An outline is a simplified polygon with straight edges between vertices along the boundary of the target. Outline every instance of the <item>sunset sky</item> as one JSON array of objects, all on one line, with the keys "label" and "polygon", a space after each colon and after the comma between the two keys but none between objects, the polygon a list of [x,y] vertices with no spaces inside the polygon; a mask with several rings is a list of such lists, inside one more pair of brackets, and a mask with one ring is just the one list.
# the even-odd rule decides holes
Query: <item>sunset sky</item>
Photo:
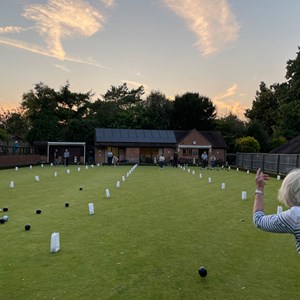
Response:
[{"label": "sunset sky", "polygon": [[78,92],[87,92],[91,90],[95,93],[93,100],[101,97],[112,85],[117,86],[126,82],[130,89],[143,85],[147,94],[153,90],[158,90],[171,99],[186,92],[196,92],[210,98],[217,107],[218,115],[223,116],[231,112],[243,117],[245,108],[250,108],[262,80],[268,85],[285,82],[286,64],[287,60],[295,58],[300,44],[300,0],[121,0],[0,0],[0,108],[11,109],[18,107],[22,99],[22,95],[32,89],[36,83],[41,82],[58,91],[60,87],[69,82],[71,91]]}]

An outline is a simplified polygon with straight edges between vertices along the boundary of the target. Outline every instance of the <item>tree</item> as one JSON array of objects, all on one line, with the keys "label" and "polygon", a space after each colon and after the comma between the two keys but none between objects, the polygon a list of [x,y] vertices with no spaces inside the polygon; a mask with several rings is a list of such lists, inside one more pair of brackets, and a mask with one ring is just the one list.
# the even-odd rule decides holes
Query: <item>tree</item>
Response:
[{"label": "tree", "polygon": [[142,96],[144,93],[144,89],[142,85],[136,89],[129,90],[126,83],[122,85],[117,87],[113,86],[103,95],[102,94],[102,99],[98,99],[96,102],[91,105],[92,113],[91,119],[95,120],[96,124],[102,124],[102,127],[134,128],[138,128],[140,125],[142,113]]},{"label": "tree", "polygon": [[246,132],[246,126],[245,122],[241,121],[237,116],[231,113],[230,114],[224,117],[217,119],[216,120],[216,130],[220,131],[226,142],[228,147],[228,152],[231,153],[235,151],[235,143],[236,139],[237,139],[244,136]]},{"label": "tree", "polygon": [[189,93],[189,92],[179,96],[175,96],[174,107],[172,122],[172,127],[175,129],[192,129],[194,128],[200,130],[212,130],[214,127],[214,121],[216,117],[216,108],[208,97],[201,96],[197,93]]},{"label": "tree", "polygon": [[167,99],[165,95],[158,91],[151,91],[151,92],[146,99],[144,103],[144,113],[142,121],[143,128],[148,129],[146,128],[153,129],[171,129],[171,118],[173,111],[173,102]]},{"label": "tree", "polygon": [[60,128],[59,119],[57,112],[57,94],[54,89],[52,89],[40,82],[41,83],[36,84],[34,88],[27,93],[23,93],[23,98],[21,104],[21,106],[24,111],[24,113],[30,124],[29,131],[27,135],[27,139],[31,144],[34,141],[53,141],[57,140],[60,132]]},{"label": "tree", "polygon": [[281,117],[280,120],[280,131],[283,136],[289,140],[299,135],[300,133],[300,99],[296,99],[287,103],[283,103],[280,108]]},{"label": "tree", "polygon": [[[72,141],[84,141],[87,143],[93,142],[93,139],[90,138],[90,133],[86,132],[83,128],[89,128],[91,122],[88,122],[87,118],[91,107],[91,99],[93,95],[91,91],[84,93],[75,93],[70,90],[70,85],[68,82],[63,86],[62,86],[57,94],[57,114],[59,119],[59,123],[61,128],[60,139]],[[77,123],[77,127],[73,125]]]},{"label": "tree", "polygon": [[270,150],[270,139],[268,134],[264,129],[262,124],[256,119],[252,120],[247,124],[247,126],[246,135],[254,137],[258,142],[260,146],[260,151],[265,152],[269,152]]},{"label": "tree", "polygon": [[0,141],[3,141],[8,142],[9,138],[9,135],[5,129],[1,128],[0,129]]},{"label": "tree", "polygon": [[[251,121],[255,120],[259,122],[264,130],[270,135],[271,140],[280,137],[288,139],[292,139],[300,134],[300,56],[300,51],[298,51],[295,59],[287,61],[286,72],[286,82],[274,84],[268,88],[264,82],[261,82],[260,87],[260,91],[257,91],[255,99],[252,104],[252,108],[246,110],[245,115]],[[264,145],[260,146],[264,149]]]},{"label": "tree", "polygon": [[256,153],[260,151],[260,147],[259,143],[255,138],[248,136],[244,137],[242,137],[236,140],[236,151],[239,152],[252,153]]},{"label": "tree", "polygon": [[27,135],[27,140],[32,143],[34,141],[51,141],[70,140],[70,137],[74,135],[69,132],[75,127],[68,127],[73,120],[79,120],[84,121],[89,112],[90,104],[91,92],[83,93],[74,93],[70,91],[68,83],[57,92],[55,90],[40,82],[31,90],[27,93],[23,93],[23,98],[21,105],[25,116],[29,122],[29,131]]},{"label": "tree", "polygon": [[255,100],[252,103],[252,109],[246,109],[245,116],[252,121],[257,120],[261,125],[263,130],[265,130],[271,136],[278,125],[278,114],[279,100],[276,94],[276,85],[272,85],[269,89],[264,82],[261,82],[259,88],[260,90],[256,92]]},{"label": "tree", "polygon": [[127,86],[127,83],[123,83],[123,85],[115,87],[116,86],[111,86],[111,89],[107,91],[104,95],[102,95],[104,101],[110,101],[115,102],[120,109],[122,109],[126,110],[131,107],[135,106],[142,101],[142,98],[141,98],[144,93],[144,87],[140,85],[137,89],[133,89],[129,90]]},{"label": "tree", "polygon": [[7,132],[8,136],[14,139],[23,140],[25,140],[28,132],[28,129],[29,123],[27,119],[24,115],[24,112],[20,109],[16,109],[14,110],[8,110],[6,111],[2,110],[2,114],[0,114],[0,126]]}]

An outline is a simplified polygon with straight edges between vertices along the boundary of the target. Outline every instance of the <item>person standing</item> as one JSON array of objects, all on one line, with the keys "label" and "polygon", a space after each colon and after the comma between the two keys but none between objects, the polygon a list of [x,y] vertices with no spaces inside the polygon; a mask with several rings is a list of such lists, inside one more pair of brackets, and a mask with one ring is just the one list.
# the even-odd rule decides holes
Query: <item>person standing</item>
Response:
[{"label": "person standing", "polygon": [[163,169],[164,165],[165,158],[162,153],[159,158],[159,166],[161,170]]},{"label": "person standing", "polygon": [[13,148],[13,154],[16,154],[20,148],[20,146],[18,142],[19,141],[15,141]]},{"label": "person standing", "polygon": [[278,212],[277,214],[265,214],[264,209],[264,191],[265,183],[270,177],[259,169],[258,168],[256,175],[256,183],[255,198],[253,206],[253,221],[256,227],[264,231],[276,233],[288,233],[294,235],[296,242],[296,248],[299,255],[300,255],[300,169],[295,169],[289,172],[284,179],[278,192],[278,200],[285,204],[288,209],[282,212]]},{"label": "person standing", "polygon": [[113,156],[113,160],[112,161],[115,168],[118,164],[119,160],[120,159],[116,156]]},{"label": "person standing", "polygon": [[176,167],[177,169],[178,165],[178,154],[176,151],[174,154],[173,165],[173,167]]},{"label": "person standing", "polygon": [[207,151],[204,151],[201,156],[202,168],[204,169],[205,168],[207,164],[208,156],[206,152]]},{"label": "person standing", "polygon": [[108,151],[107,153],[108,163],[110,165],[112,165],[113,156],[113,152],[112,151]]},{"label": "person standing", "polygon": [[210,159],[211,168],[214,168],[216,165],[216,158],[213,154]]},{"label": "person standing", "polygon": [[68,150],[69,149],[65,149],[64,156],[64,166],[68,166],[69,164],[69,160],[70,154]]},{"label": "person standing", "polygon": [[53,163],[55,167],[58,163],[58,149],[55,149],[54,152],[54,160]]}]

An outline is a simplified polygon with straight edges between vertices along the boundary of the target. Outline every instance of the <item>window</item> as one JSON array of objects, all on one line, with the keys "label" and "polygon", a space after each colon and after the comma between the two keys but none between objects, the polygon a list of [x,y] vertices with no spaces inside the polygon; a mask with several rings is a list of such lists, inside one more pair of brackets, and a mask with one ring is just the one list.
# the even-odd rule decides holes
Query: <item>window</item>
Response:
[{"label": "window", "polygon": [[184,148],[183,149],[183,156],[192,156],[192,149]]}]

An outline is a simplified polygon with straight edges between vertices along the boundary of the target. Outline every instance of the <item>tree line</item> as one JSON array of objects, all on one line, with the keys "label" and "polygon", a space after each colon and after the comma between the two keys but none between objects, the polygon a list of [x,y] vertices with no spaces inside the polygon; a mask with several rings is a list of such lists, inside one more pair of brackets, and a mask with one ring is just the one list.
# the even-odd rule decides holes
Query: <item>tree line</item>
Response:
[{"label": "tree line", "polygon": [[92,99],[94,95],[92,91],[81,93],[71,91],[69,81],[57,91],[41,82],[35,84],[34,88],[23,94],[20,106],[14,110],[2,110],[0,114],[0,140],[7,141],[11,138],[23,140],[31,144],[35,141],[82,141],[92,146],[94,142],[94,129],[98,127],[111,128],[187,130],[194,128],[201,131],[212,130],[220,131],[228,146],[228,152],[268,152],[300,134],[300,47],[295,59],[287,61],[286,82],[273,84],[269,87],[262,81],[250,108],[245,111],[247,121],[243,121],[231,112],[226,116],[218,118],[216,107],[210,98],[194,92],[188,92],[181,95],[176,95],[174,99],[170,100],[160,91],[152,90],[148,96],[143,97],[145,93],[143,85],[133,89],[129,89],[126,83],[119,86],[112,86],[99,98],[94,101]]}]

